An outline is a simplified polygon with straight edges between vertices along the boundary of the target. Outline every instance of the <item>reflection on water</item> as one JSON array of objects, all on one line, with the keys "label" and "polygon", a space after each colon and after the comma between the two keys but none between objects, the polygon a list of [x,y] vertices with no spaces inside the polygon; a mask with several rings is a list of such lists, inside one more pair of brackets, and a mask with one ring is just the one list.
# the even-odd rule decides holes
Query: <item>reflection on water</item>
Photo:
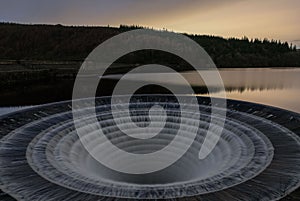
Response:
[{"label": "reflection on water", "polygon": [[[300,113],[300,68],[235,68],[233,69],[220,69],[220,74],[223,80],[228,98],[242,100],[280,107]],[[64,81],[59,81],[33,85],[29,86],[23,86],[17,89],[7,91],[0,94],[0,106],[9,106],[34,105],[71,99],[73,86],[73,80],[62,80]],[[126,77],[131,84],[133,80],[136,84],[140,81],[154,81],[159,84],[162,84],[166,83],[178,85],[177,81],[172,73],[157,73],[152,76],[149,74],[136,74]],[[202,95],[208,95],[203,81],[199,78],[197,73],[193,72],[180,72],[193,86],[196,93]],[[104,88],[105,93],[97,95],[108,95],[114,89],[114,85],[122,75],[107,75],[103,78],[107,81],[103,83],[100,82],[100,88]],[[219,96],[220,92],[219,88],[215,86],[212,96]],[[201,74],[209,75],[212,71],[200,71]],[[146,92],[150,93],[154,90],[150,88]]]},{"label": "reflection on water", "polygon": [[[227,91],[238,90],[242,92],[246,90],[252,90],[279,89],[296,88],[300,87],[299,79],[300,77],[300,69],[296,68],[277,69],[273,68],[243,68],[245,69],[238,68],[233,69],[220,69],[219,71]],[[153,81],[161,83],[166,83],[177,84],[177,82],[174,78],[174,73],[155,73],[139,74],[138,73],[127,76],[127,79],[149,81]],[[205,86],[203,80],[198,80],[198,74],[192,71],[187,72],[180,73],[194,86]],[[210,71],[206,70],[202,70],[198,72],[202,75],[209,75],[214,74]],[[120,75],[110,75],[105,78],[118,79],[121,77]]]},{"label": "reflection on water", "polygon": [[[235,69],[221,70],[220,72],[226,88],[228,98],[242,100],[264,104],[283,108],[294,111],[300,113],[300,69],[296,68],[282,69],[276,69]],[[217,93],[212,95],[218,95]]]},{"label": "reflection on water", "polygon": [[[227,92],[227,98],[232,99],[242,100],[259,103],[263,104],[270,105],[282,108],[296,112],[300,113],[300,88],[296,89],[290,88],[291,89],[284,88],[286,89],[267,89],[263,90],[259,89],[255,90],[248,89],[243,91],[235,90]],[[218,94],[216,93],[212,95],[218,96]]]},{"label": "reflection on water", "polygon": [[[235,99],[249,101],[283,108],[300,113],[300,68],[235,68],[233,69],[220,69],[220,74],[225,86],[227,97],[231,99]],[[131,76],[127,76],[127,79],[138,80],[154,81],[158,83],[168,83],[177,84],[173,77],[172,73],[163,73],[159,74],[152,74],[156,76],[152,76],[149,74],[136,74]],[[196,88],[200,88],[206,85],[203,80],[199,80],[196,72],[185,72],[181,74]],[[215,96],[219,96],[219,89],[217,89],[210,95]],[[120,75],[110,75],[109,78],[114,79],[120,78]],[[200,74],[205,74],[206,75],[210,73],[209,71],[200,71]],[[202,95],[209,95],[205,92],[196,92]]]},{"label": "reflection on water", "polygon": [[279,69],[269,68],[271,69],[266,69],[260,68],[256,69],[252,69],[220,69],[220,73],[225,85],[228,89],[232,88],[234,90],[238,90],[241,92],[248,90],[255,91],[260,90],[258,91],[266,90],[298,88],[300,87],[299,79],[300,77],[300,69],[295,68]]}]

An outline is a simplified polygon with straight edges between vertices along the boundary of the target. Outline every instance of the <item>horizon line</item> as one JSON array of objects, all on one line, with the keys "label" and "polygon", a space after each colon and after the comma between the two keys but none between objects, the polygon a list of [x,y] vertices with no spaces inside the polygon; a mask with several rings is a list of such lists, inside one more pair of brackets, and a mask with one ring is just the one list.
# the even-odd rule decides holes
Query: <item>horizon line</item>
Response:
[{"label": "horizon line", "polygon": [[181,34],[185,34],[199,36],[206,36],[217,37],[222,38],[227,40],[232,39],[240,39],[247,38],[250,40],[248,41],[257,39],[262,41],[266,39],[270,41],[275,41],[283,43],[287,42],[288,43],[293,45],[291,46],[296,46],[297,49],[300,49],[300,45],[298,48],[297,44],[291,43],[299,40],[288,41],[284,41],[271,38],[263,37],[265,38],[257,38],[259,37],[253,38],[249,38],[248,36],[244,35],[241,37],[227,37],[219,35],[209,34],[194,33],[188,32],[179,32],[165,28],[157,28],[151,27],[135,24],[119,24],[119,26],[106,24],[108,25],[97,25],[83,24],[77,25],[73,24],[55,23],[40,23],[20,22],[16,22],[0,21],[0,24],[5,24],[26,25],[31,26],[29,25],[36,26],[61,26],[66,27],[93,28],[113,28],[117,29],[121,28],[121,26],[135,27],[139,28],[148,29],[159,31],[164,31],[176,33]]}]

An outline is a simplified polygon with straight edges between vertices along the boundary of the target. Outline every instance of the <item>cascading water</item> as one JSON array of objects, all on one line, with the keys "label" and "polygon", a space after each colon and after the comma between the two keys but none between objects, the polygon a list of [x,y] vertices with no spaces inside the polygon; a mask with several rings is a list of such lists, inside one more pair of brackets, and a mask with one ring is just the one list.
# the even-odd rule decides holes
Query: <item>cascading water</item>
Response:
[{"label": "cascading water", "polygon": [[[180,123],[187,137],[197,132],[195,140],[186,153],[177,161],[165,169],[156,172],[145,174],[130,174],[114,171],[101,164],[91,156],[82,144],[74,125],[70,102],[61,102],[32,108],[3,116],[0,120],[2,126],[0,130],[2,138],[0,145],[0,185],[4,192],[19,200],[94,200],[177,199],[193,198],[201,200],[275,200],[283,197],[299,186],[300,182],[300,140],[298,136],[300,132],[300,115],[292,112],[266,106],[236,101],[227,100],[227,116],[221,137],[213,151],[205,159],[199,160],[199,151],[207,134],[207,129],[211,119],[211,107],[209,98],[198,97],[200,112],[200,123],[196,128],[193,122],[194,118],[189,96],[183,96],[186,107],[181,111],[174,97],[166,95],[134,95],[130,104],[130,117],[126,117],[122,108],[129,105],[111,105],[110,97],[96,98],[96,112],[98,120],[106,137],[111,141],[113,145],[129,153],[142,154],[156,152],[167,146],[171,146],[171,150],[183,149],[186,141],[183,139],[173,146],[169,143],[176,137]],[[96,141],[90,141],[90,147],[103,151],[113,164],[121,163],[116,152],[112,149],[101,150],[101,145]],[[147,139],[138,139],[131,136],[138,135],[131,126],[131,120],[139,127],[146,128],[146,134],[153,137]],[[166,121],[163,129],[159,131],[162,121],[162,114],[154,111],[150,120],[149,109],[154,105],[160,105],[166,113]],[[93,137],[94,126],[86,123],[90,116],[86,116],[80,125],[80,129],[86,133],[86,137]],[[126,167],[132,167],[136,165],[129,161],[118,165]],[[120,130],[119,125],[133,135],[127,136]],[[111,112],[112,107],[118,107],[118,112],[113,116]],[[117,126],[113,117],[120,117]],[[161,161],[146,161],[142,164],[159,162]],[[125,96],[120,96],[119,99],[121,103]],[[158,135],[151,135],[160,131]],[[181,120],[179,116],[186,117]]]}]

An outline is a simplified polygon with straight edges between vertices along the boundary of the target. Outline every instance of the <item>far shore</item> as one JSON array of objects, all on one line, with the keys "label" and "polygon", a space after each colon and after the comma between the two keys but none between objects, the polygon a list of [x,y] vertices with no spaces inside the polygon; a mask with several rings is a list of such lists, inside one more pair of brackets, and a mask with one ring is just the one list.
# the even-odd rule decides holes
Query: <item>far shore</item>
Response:
[{"label": "far shore", "polygon": [[[25,84],[44,82],[62,81],[65,80],[74,81],[79,70],[83,62],[78,60],[64,61],[30,60],[0,60],[0,91],[8,89],[12,89],[17,86]],[[136,67],[143,65],[144,64],[131,64],[115,63],[111,65],[107,74],[123,74]],[[256,69],[261,68],[275,68],[279,69],[296,68],[300,67],[262,66],[252,66],[246,67],[230,66],[226,67],[222,66],[217,68],[221,69],[225,69],[252,68]],[[176,64],[160,64],[168,66],[179,72],[188,71],[194,70],[189,66],[184,66]]]}]

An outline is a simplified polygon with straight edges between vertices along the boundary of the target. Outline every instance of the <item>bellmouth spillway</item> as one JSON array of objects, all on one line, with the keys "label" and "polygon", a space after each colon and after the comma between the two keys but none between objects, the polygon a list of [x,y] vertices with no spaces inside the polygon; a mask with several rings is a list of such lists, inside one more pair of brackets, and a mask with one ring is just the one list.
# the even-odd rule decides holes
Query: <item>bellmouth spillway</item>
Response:
[{"label": "bellmouth spillway", "polygon": [[[156,172],[145,174],[130,174],[118,172],[108,168],[91,157],[80,141],[74,125],[70,101],[54,103],[27,109],[0,117],[0,138],[0,185],[3,192],[0,196],[8,200],[13,199],[30,201],[41,200],[83,200],[87,201],[102,200],[143,200],[147,199],[186,200],[192,199],[209,201],[220,200],[279,200],[300,186],[300,114],[268,106],[239,101],[227,100],[226,121],[219,141],[211,153],[201,161],[198,156],[200,147],[203,143],[211,117],[211,108],[210,99],[205,97],[197,97],[200,110],[200,122],[194,142],[185,154],[177,161],[165,169]],[[134,138],[123,134],[116,125],[111,114],[111,97],[95,98],[97,118],[106,136],[116,146],[128,152],[139,153],[150,153],[160,150],[169,144],[174,138],[179,124],[184,124],[187,134],[195,131],[189,120],[193,118],[193,111],[189,111],[187,107],[179,112],[178,104],[173,96],[165,95],[136,95],[131,97],[130,107],[131,111],[131,118],[122,120],[127,130],[134,133],[134,129],[127,126],[128,121],[133,121],[140,127],[148,127],[147,132],[157,131],[155,122],[161,121],[160,115],[154,115],[149,125],[149,108],[156,104],[162,106],[166,112],[167,116],[165,125],[158,135],[146,140]],[[89,125],[80,124],[88,136],[94,130]],[[110,157],[115,155],[112,150],[107,150],[112,163],[117,162],[118,157]],[[186,121],[179,122],[177,117],[183,114],[187,117]],[[183,96],[186,105],[190,104],[190,96]],[[184,139],[174,149],[184,146]],[[131,167],[130,161],[121,165]],[[119,96],[120,103],[125,96]]]}]

